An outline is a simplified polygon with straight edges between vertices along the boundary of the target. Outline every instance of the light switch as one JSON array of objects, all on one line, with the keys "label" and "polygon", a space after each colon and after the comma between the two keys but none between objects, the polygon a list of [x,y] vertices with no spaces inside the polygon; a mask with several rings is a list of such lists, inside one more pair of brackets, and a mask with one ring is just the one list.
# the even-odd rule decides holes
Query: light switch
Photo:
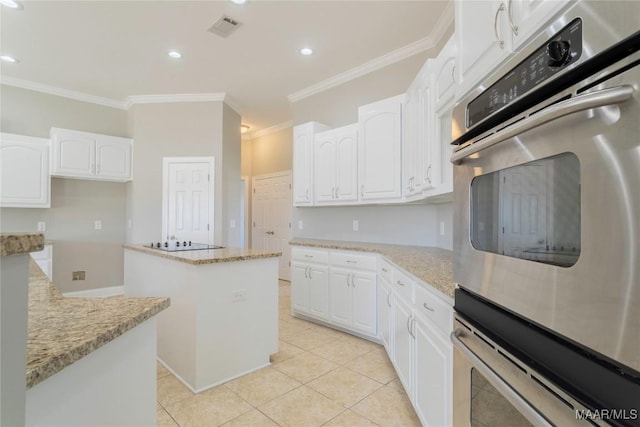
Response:
[{"label": "light switch", "polygon": [[233,229],[236,227],[236,222],[233,218],[231,221],[230,219],[230,228]]},{"label": "light switch", "polygon": [[353,231],[359,231],[359,221],[357,220],[353,220],[353,225],[352,223]]},{"label": "light switch", "polygon": [[98,220],[94,221],[94,229],[97,230],[101,230],[102,228],[102,222],[101,220]]}]

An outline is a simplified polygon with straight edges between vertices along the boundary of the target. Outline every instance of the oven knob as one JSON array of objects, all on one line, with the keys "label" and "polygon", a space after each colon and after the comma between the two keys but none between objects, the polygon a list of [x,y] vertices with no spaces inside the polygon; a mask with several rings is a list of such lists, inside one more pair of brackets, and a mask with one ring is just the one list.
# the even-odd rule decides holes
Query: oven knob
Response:
[{"label": "oven knob", "polygon": [[548,65],[553,67],[557,67],[561,66],[566,63],[569,57],[570,53],[570,43],[567,41],[551,41],[547,46],[547,53],[549,58]]}]

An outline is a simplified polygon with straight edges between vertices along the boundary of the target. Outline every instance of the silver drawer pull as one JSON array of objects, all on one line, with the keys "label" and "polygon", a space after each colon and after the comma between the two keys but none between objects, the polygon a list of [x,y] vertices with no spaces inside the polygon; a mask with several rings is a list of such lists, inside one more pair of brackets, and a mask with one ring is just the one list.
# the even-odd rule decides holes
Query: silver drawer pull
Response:
[{"label": "silver drawer pull", "polygon": [[304,255],[304,257],[309,258],[313,258],[313,256],[311,255]]},{"label": "silver drawer pull", "polygon": [[346,260],[347,263],[357,264],[357,261],[350,260]]},{"label": "silver drawer pull", "polygon": [[389,271],[385,268],[382,268],[382,271],[386,273],[387,272]]},{"label": "silver drawer pull", "polygon": [[405,286],[406,285],[399,280],[397,280],[397,284],[401,286]]},{"label": "silver drawer pull", "polygon": [[427,310],[433,312],[435,311],[435,308],[432,308],[427,305],[427,303],[423,303],[423,307]]}]

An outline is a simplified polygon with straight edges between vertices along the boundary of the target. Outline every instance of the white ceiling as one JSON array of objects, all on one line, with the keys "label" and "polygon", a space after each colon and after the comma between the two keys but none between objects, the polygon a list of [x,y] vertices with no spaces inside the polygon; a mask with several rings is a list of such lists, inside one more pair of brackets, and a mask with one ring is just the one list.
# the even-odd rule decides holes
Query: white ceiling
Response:
[{"label": "white ceiling", "polygon": [[[451,1],[250,1],[243,5],[222,1],[23,1],[23,10],[13,10],[2,6],[0,52],[20,59],[16,64],[1,63],[2,76],[124,102],[128,96],[167,94],[227,93],[253,131],[291,120],[291,111],[287,96],[414,43],[413,50],[427,48],[434,42],[432,33],[443,25],[439,18],[450,20]],[[225,13],[244,24],[226,39],[207,32],[208,28]],[[183,53],[183,59],[173,60],[167,56],[168,49],[177,49]],[[298,53],[303,46],[311,46],[315,54],[307,58]]]}]

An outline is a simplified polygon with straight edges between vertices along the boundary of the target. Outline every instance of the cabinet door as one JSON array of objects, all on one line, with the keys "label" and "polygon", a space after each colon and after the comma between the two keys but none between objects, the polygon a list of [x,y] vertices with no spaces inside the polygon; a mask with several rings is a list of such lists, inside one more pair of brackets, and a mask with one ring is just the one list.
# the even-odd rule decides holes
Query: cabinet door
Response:
[{"label": "cabinet door", "polygon": [[419,104],[419,118],[418,122],[419,136],[419,144],[422,149],[415,154],[422,157],[422,161],[419,165],[422,173],[418,174],[422,185],[420,190],[425,191],[438,185],[436,178],[439,168],[439,164],[435,160],[440,158],[440,151],[432,137],[432,128],[433,124],[432,120],[433,110],[433,89],[431,85],[432,79],[431,73],[433,66],[429,68],[429,75],[423,75],[419,87],[419,94],[418,98]]},{"label": "cabinet door", "polygon": [[293,262],[291,266],[291,302],[293,310],[305,313],[309,313],[309,293],[308,264],[304,263]]},{"label": "cabinet door", "polygon": [[310,205],[313,201],[313,196],[311,184],[313,171],[313,158],[312,154],[313,148],[313,127],[307,124],[295,127],[293,133],[293,199],[294,205]]},{"label": "cabinet door", "polygon": [[532,36],[538,33],[540,29],[553,19],[555,14],[559,12],[572,2],[569,0],[510,0],[507,4],[511,9],[510,11],[514,27],[517,31],[513,34],[513,44],[515,50],[524,42]]},{"label": "cabinet door", "polygon": [[335,202],[336,198],[335,190],[336,184],[335,180],[336,172],[336,138],[333,132],[327,132],[316,135],[314,139],[314,192],[315,202],[319,204]]},{"label": "cabinet door", "polygon": [[62,129],[52,129],[52,139],[53,161],[51,174],[56,176],[79,177],[94,177],[96,168],[95,159],[96,135],[84,132],[66,130]]},{"label": "cabinet door", "polygon": [[131,167],[132,145],[131,140],[122,138],[108,137],[99,137],[96,142],[96,176],[101,178],[126,181],[131,179]]},{"label": "cabinet door", "polygon": [[372,272],[353,272],[351,281],[352,287],[352,325],[354,329],[370,336],[376,336],[377,332],[377,274]]},{"label": "cabinet door", "polygon": [[50,207],[49,145],[49,141],[45,139],[2,133],[0,137],[0,207],[22,207],[45,208]]},{"label": "cabinet door", "polygon": [[416,82],[407,92],[405,104],[404,103],[403,126],[402,151],[403,155],[402,178],[402,190],[405,197],[420,193],[422,185],[422,180],[416,175],[420,168],[420,120],[421,118],[419,109],[420,107],[419,97],[420,93],[418,85],[420,77],[419,75]]},{"label": "cabinet door", "polygon": [[414,377],[415,385],[414,406],[423,425],[437,427],[452,424],[451,404],[452,388],[452,345],[431,325],[417,316],[415,323],[414,331],[415,335],[415,362]]},{"label": "cabinet door", "polygon": [[309,302],[309,314],[319,318],[325,319],[329,319],[329,312],[328,301],[329,287],[328,266],[310,266],[308,271],[309,281]]},{"label": "cabinet door", "polygon": [[382,341],[391,361],[394,362],[393,347],[391,340],[391,333],[393,317],[392,304],[393,304],[392,299],[391,285],[386,282],[382,277],[380,280],[380,297],[378,301],[379,330],[379,334]]},{"label": "cabinet door", "polygon": [[401,197],[402,192],[401,183],[401,171],[402,161],[401,154],[402,132],[402,111],[403,95],[360,107],[358,114],[358,156],[359,160],[358,168],[360,200],[376,200],[393,199]]},{"label": "cabinet door", "polygon": [[358,155],[357,124],[343,128],[336,132],[336,152],[337,156],[336,161],[335,175],[336,195],[338,201],[358,201]]},{"label": "cabinet door", "polygon": [[394,295],[394,331],[393,335],[394,351],[394,360],[397,373],[408,395],[411,399],[413,385],[412,380],[412,364],[413,338],[409,331],[411,326],[410,323],[412,319],[412,313],[409,305],[399,298]]},{"label": "cabinet door", "polygon": [[330,273],[329,288],[329,310],[330,320],[334,323],[349,327],[351,324],[351,284],[350,284],[352,272],[346,269],[332,268]]},{"label": "cabinet door", "polygon": [[484,1],[455,1],[456,15],[455,19],[459,50],[458,65],[458,74],[459,78],[457,90],[458,99],[472,89],[505,59],[511,50],[511,31],[508,24],[507,9],[505,1],[492,0]]}]

